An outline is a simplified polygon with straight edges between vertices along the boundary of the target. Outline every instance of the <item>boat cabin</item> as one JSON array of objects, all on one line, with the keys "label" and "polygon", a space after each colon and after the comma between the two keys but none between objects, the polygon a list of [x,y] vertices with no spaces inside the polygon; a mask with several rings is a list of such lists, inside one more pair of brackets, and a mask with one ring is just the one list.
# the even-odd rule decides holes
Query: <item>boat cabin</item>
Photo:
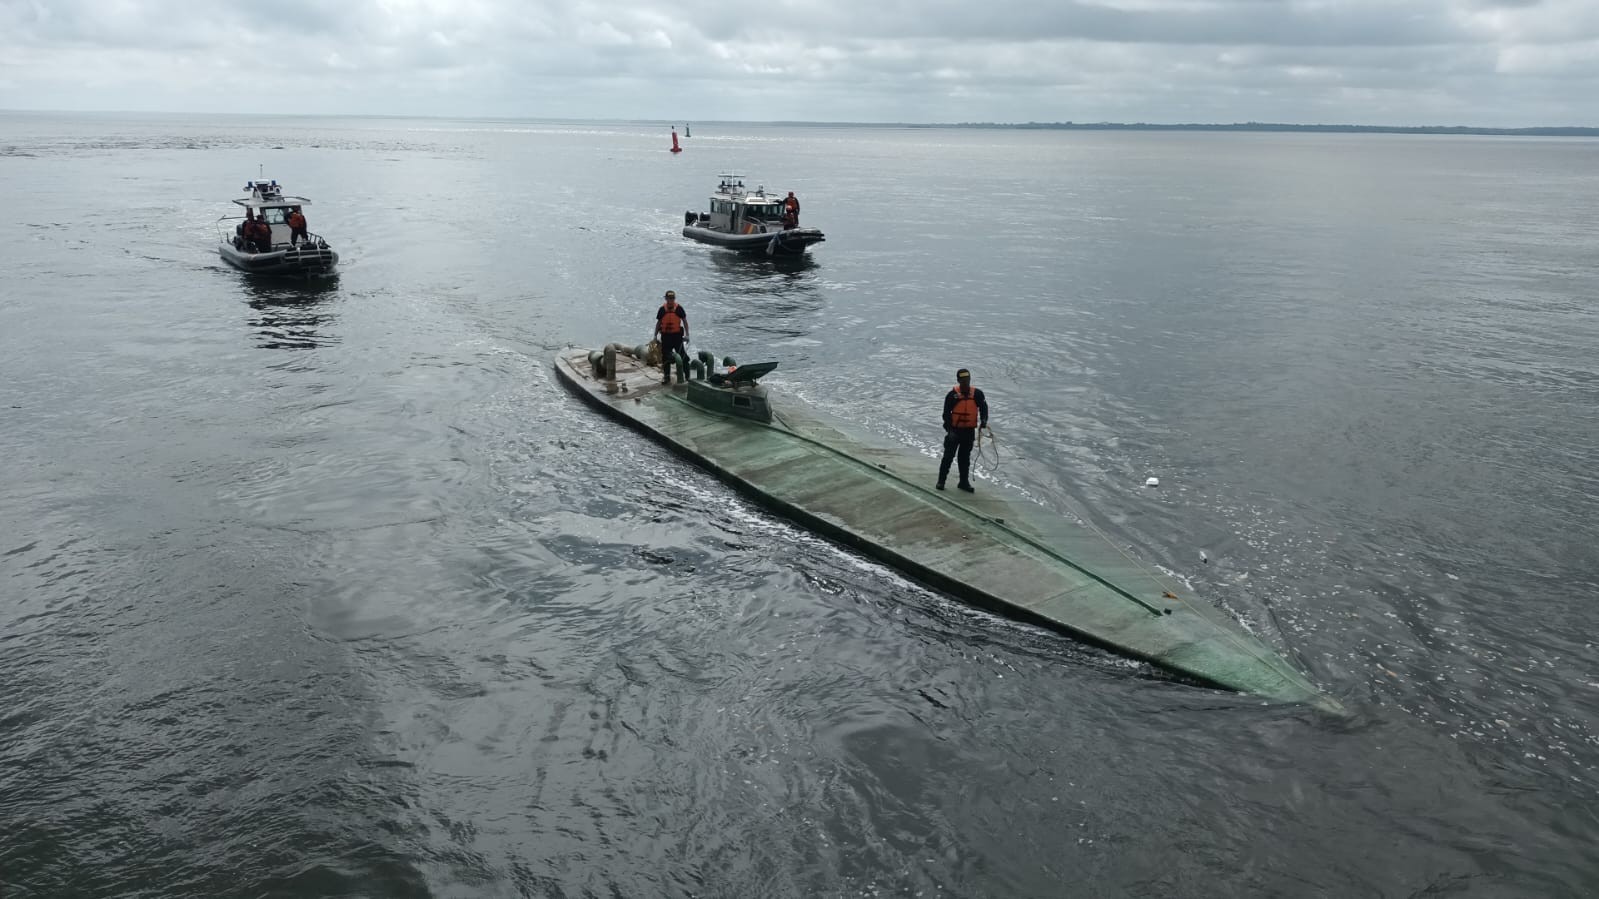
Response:
[{"label": "boat cabin", "polygon": [[285,195],[275,180],[257,180],[246,183],[244,189],[250,191],[249,196],[232,200],[235,204],[243,207],[257,218],[266,221],[272,228],[272,245],[290,243],[291,231],[287,219],[293,208],[311,205],[311,200],[302,197]]},{"label": "boat cabin", "polygon": [[766,194],[762,185],[751,191],[746,190],[741,174],[720,174],[720,184],[710,199],[709,215],[700,217],[700,226],[732,234],[752,234],[781,230],[783,197]]}]

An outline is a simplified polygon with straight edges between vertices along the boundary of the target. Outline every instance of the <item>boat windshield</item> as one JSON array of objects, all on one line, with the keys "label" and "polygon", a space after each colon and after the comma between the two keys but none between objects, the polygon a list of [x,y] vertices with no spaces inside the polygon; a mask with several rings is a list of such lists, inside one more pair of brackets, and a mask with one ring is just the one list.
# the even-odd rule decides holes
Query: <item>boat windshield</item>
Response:
[{"label": "boat windshield", "polygon": [[781,213],[781,204],[746,204],[745,213],[748,216],[771,217],[778,217]]},{"label": "boat windshield", "polygon": [[288,210],[280,207],[269,207],[258,211],[258,218],[263,218],[270,224],[286,224],[286,219]]}]

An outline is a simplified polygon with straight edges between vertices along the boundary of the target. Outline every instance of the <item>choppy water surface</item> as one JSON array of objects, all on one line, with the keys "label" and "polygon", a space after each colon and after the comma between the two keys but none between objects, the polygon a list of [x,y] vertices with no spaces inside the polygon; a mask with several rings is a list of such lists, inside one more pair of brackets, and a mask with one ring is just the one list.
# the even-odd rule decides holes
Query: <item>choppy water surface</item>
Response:
[{"label": "choppy water surface", "polygon": [[[1599,427],[1597,143],[1577,140],[1311,135],[1118,134],[699,125],[679,158],[651,125],[247,118],[0,116],[0,414],[0,883],[6,896],[533,896],[1590,895],[1599,889],[1599,668],[1596,664]],[[698,345],[746,358],[780,358],[775,386],[930,454],[951,372],[969,365],[992,402],[1001,451],[991,476],[1089,522],[1240,617],[1353,708],[1347,721],[1184,684],[1067,639],[972,611],[758,511],[715,481],[566,396],[548,367],[556,346],[643,338],[665,287],[684,299]],[[219,262],[214,221],[257,168],[316,201],[307,213],[345,256],[340,276],[317,284],[252,282]],[[682,240],[679,223],[728,169],[799,196],[828,241],[800,264],[735,259]]]}]

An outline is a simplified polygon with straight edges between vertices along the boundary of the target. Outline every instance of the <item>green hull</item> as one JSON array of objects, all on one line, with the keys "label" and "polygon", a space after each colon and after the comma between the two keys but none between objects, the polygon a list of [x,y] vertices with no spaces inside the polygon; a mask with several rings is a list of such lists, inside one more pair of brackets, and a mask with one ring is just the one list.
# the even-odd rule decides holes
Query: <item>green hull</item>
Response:
[{"label": "green hull", "polygon": [[[934,461],[899,447],[866,441],[796,403],[776,407],[771,423],[713,413],[687,400],[691,385],[662,386],[657,372],[619,355],[615,383],[595,377],[587,350],[569,350],[557,355],[556,374],[570,389],[609,414],[648,433],[773,510],[836,541],[886,563],[925,584],[985,608],[1050,627],[1217,686],[1336,712],[1342,708],[1283,658],[1220,611],[1157,580],[1149,569],[1122,555],[1098,534],[992,485],[983,484],[977,495],[933,490]],[[753,388],[758,404],[764,402],[764,388]]]}]

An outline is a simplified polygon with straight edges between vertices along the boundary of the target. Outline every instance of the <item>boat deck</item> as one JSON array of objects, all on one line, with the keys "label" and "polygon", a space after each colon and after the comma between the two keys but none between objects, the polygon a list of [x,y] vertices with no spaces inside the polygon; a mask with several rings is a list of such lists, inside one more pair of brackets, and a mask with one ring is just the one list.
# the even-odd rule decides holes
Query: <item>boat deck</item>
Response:
[{"label": "boat deck", "polygon": [[615,393],[592,374],[587,349],[562,352],[555,362],[560,379],[581,396],[616,417],[652,435],[768,507],[820,533],[886,563],[917,580],[979,606],[1051,627],[1206,682],[1280,701],[1308,703],[1332,712],[1341,708],[1284,659],[1223,612],[1157,578],[1152,570],[1121,554],[1097,533],[995,485],[980,484],[977,494],[933,489],[937,463],[925,456],[850,432],[848,427],[798,403],[773,402],[775,421],[770,425],[712,414],[687,402],[685,387],[660,385],[659,371],[618,355]]}]

